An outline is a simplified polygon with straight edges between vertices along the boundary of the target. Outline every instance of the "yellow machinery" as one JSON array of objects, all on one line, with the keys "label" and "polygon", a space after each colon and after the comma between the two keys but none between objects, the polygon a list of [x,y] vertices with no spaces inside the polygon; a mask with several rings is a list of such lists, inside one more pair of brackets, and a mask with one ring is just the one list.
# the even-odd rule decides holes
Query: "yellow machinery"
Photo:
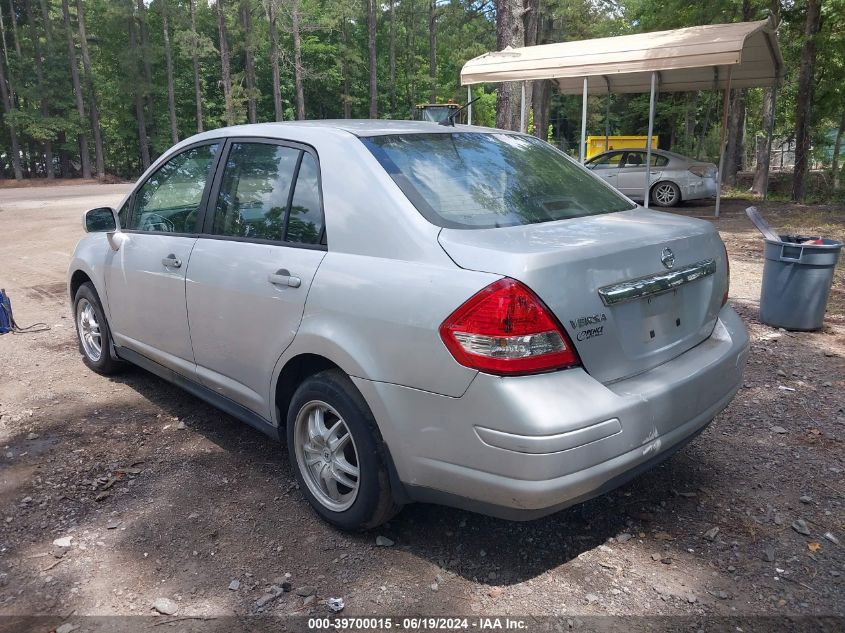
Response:
[{"label": "yellow machinery", "polygon": [[[607,137],[603,136],[587,136],[586,158],[588,159],[603,152],[616,149],[635,148],[640,148],[645,149],[647,142],[647,136],[609,136]],[[658,136],[652,136],[652,149],[658,148]]]}]

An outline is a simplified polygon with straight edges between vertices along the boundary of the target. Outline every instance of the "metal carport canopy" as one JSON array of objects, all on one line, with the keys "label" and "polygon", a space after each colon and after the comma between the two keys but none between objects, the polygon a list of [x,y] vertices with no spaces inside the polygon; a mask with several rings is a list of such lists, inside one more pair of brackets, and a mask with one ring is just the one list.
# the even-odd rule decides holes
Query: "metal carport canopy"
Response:
[{"label": "metal carport canopy", "polygon": [[554,79],[563,94],[581,94],[583,89],[583,79],[588,77],[588,91],[593,94],[650,92],[651,72],[658,71],[660,91],[687,91],[726,88],[728,79],[724,67],[732,67],[731,88],[779,85],[784,75],[784,65],[777,41],[774,24],[769,20],[761,21],[697,26],[673,30],[506,49],[498,52],[490,52],[468,61],[461,70],[461,85],[494,82]]},{"label": "metal carport canopy", "polygon": [[[658,91],[686,91],[724,89],[723,112],[715,212],[719,216],[724,164],[725,135],[729,105],[728,92],[733,88],[780,85],[784,75],[784,63],[778,46],[775,22],[771,18],[760,21],[696,26],[673,30],[515,48],[508,47],[501,51],[487,53],[468,61],[461,70],[461,85],[522,81],[520,130],[526,132],[525,81],[547,79],[557,82],[562,94],[583,94],[580,151],[580,162],[585,162],[586,120],[589,94],[635,93],[650,92],[646,164],[650,164],[656,97]],[[644,206],[648,208],[652,182],[647,168],[644,175]],[[768,143],[770,149],[772,130],[768,129]],[[473,100],[468,86],[468,103]],[[471,108],[467,117],[471,123]]]}]

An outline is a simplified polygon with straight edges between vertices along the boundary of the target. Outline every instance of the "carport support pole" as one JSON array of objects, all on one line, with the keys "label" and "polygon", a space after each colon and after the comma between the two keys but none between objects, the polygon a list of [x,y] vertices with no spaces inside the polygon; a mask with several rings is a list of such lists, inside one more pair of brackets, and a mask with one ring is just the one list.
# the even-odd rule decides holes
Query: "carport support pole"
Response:
[{"label": "carport support pole", "polygon": [[582,114],[581,128],[580,149],[579,156],[581,164],[585,164],[586,138],[586,126],[587,116],[588,94],[588,78],[584,76],[583,83]]},{"label": "carport support pole", "polygon": [[605,133],[605,151],[609,151],[609,143],[610,121],[611,97],[610,91],[608,90],[606,101]]},{"label": "carport support pole", "polygon": [[470,125],[472,124],[472,97],[471,86],[467,86],[467,124]]},{"label": "carport support pole", "polygon": [[527,132],[527,118],[526,105],[527,107],[526,98],[526,83],[524,80],[521,84],[520,118],[520,132],[524,133]]},{"label": "carport support pole", "polygon": [[651,158],[653,130],[655,111],[657,73],[653,71],[651,75],[649,115],[646,155],[645,183],[644,188],[644,206],[647,210],[649,207],[651,172]]},{"label": "carport support pole", "polygon": [[725,158],[725,148],[730,102],[730,95],[732,76],[732,66],[729,66],[727,75],[726,86],[724,91],[722,119],[720,137],[720,153],[716,194],[715,211],[715,217],[720,217],[721,188],[722,184]]},{"label": "carport support pole", "polygon": [[777,85],[772,86],[772,113],[767,130],[767,154],[768,158],[766,171],[764,175],[763,192],[763,201],[767,200],[769,179],[769,176],[771,168],[771,154],[773,138],[773,130],[776,112],[777,94]]}]

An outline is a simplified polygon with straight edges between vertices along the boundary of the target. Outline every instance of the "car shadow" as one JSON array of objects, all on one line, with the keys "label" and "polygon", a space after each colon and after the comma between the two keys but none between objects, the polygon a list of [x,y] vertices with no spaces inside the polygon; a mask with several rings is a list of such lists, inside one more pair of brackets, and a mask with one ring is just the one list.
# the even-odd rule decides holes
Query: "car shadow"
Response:
[{"label": "car shadow", "polygon": [[[132,367],[109,380],[137,401],[134,392],[147,402],[101,406],[84,403],[45,413],[39,425],[42,440],[49,448],[31,456],[33,469],[55,469],[57,454],[84,454],[89,463],[81,486],[67,488],[55,502],[68,509],[71,517],[43,534],[43,547],[68,531],[106,534],[114,539],[105,545],[112,565],[130,565],[139,578],[198,576],[220,588],[247,571],[257,586],[283,571],[293,571],[299,581],[320,584],[338,595],[353,583],[379,583],[378,568],[406,565],[409,557],[427,561],[445,573],[483,584],[512,585],[535,579],[595,548],[684,524],[694,511],[696,495],[713,484],[705,453],[694,445],[619,489],[550,516],[527,522],[505,521],[447,507],[420,504],[407,506],[386,525],[364,534],[342,533],[317,518],[296,486],[285,453],[275,441],[153,375]],[[103,500],[97,501],[104,480],[134,464],[141,473],[117,481]],[[9,500],[32,494],[24,474],[13,489],[4,491]],[[245,539],[255,540],[255,548],[240,548],[236,557],[225,558],[225,551]],[[64,588],[74,587],[73,567],[56,570]],[[23,566],[37,576],[42,560],[24,558]],[[119,531],[106,532],[105,523],[112,516],[124,522]],[[386,549],[375,545],[376,535],[388,536],[396,544]],[[11,446],[27,444],[23,433],[8,440]],[[234,601],[237,597],[223,591],[223,599]]]},{"label": "car shadow", "polygon": [[[386,525],[369,533],[344,536],[362,545],[372,544],[377,534],[393,539],[398,549],[431,562],[444,570],[478,582],[488,581],[496,585],[520,583],[540,575],[622,535],[623,540],[649,529],[656,516],[670,511],[674,502],[687,507],[696,490],[709,485],[708,469],[697,466],[687,447],[674,457],[618,489],[544,518],[523,522],[508,521],[448,507],[429,504],[410,504]],[[187,415],[191,430],[203,435],[225,452],[255,453],[255,462],[266,466],[275,463],[272,477],[278,480],[270,489],[290,489],[296,486],[283,446],[222,412],[141,369],[131,368],[115,379],[131,387],[175,417],[182,419]],[[304,520],[320,522],[297,489],[293,494]],[[266,467],[256,476],[267,476]]]}]

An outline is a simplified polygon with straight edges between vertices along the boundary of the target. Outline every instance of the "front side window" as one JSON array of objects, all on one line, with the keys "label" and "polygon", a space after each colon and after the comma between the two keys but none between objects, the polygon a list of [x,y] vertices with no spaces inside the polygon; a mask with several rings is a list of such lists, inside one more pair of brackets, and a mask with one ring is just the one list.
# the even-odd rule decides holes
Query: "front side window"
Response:
[{"label": "front side window", "polygon": [[587,166],[592,169],[598,170],[607,169],[615,169],[619,167],[623,156],[623,152],[615,152],[597,158],[587,162]]},{"label": "front side window", "polygon": [[127,229],[141,231],[181,233],[194,233],[199,209],[211,166],[218,149],[218,143],[191,148],[170,159],[155,172],[135,194],[133,211]]},{"label": "front side window", "polygon": [[488,228],[531,224],[612,212],[635,208],[631,202],[550,145],[531,136],[501,133],[452,132],[374,136],[361,139],[418,210],[435,225],[454,228]]},{"label": "front side window", "polygon": [[227,158],[213,218],[212,233],[221,236],[306,244],[319,244],[323,225],[317,161],[310,153],[293,147],[266,143],[246,143],[233,143]]}]

